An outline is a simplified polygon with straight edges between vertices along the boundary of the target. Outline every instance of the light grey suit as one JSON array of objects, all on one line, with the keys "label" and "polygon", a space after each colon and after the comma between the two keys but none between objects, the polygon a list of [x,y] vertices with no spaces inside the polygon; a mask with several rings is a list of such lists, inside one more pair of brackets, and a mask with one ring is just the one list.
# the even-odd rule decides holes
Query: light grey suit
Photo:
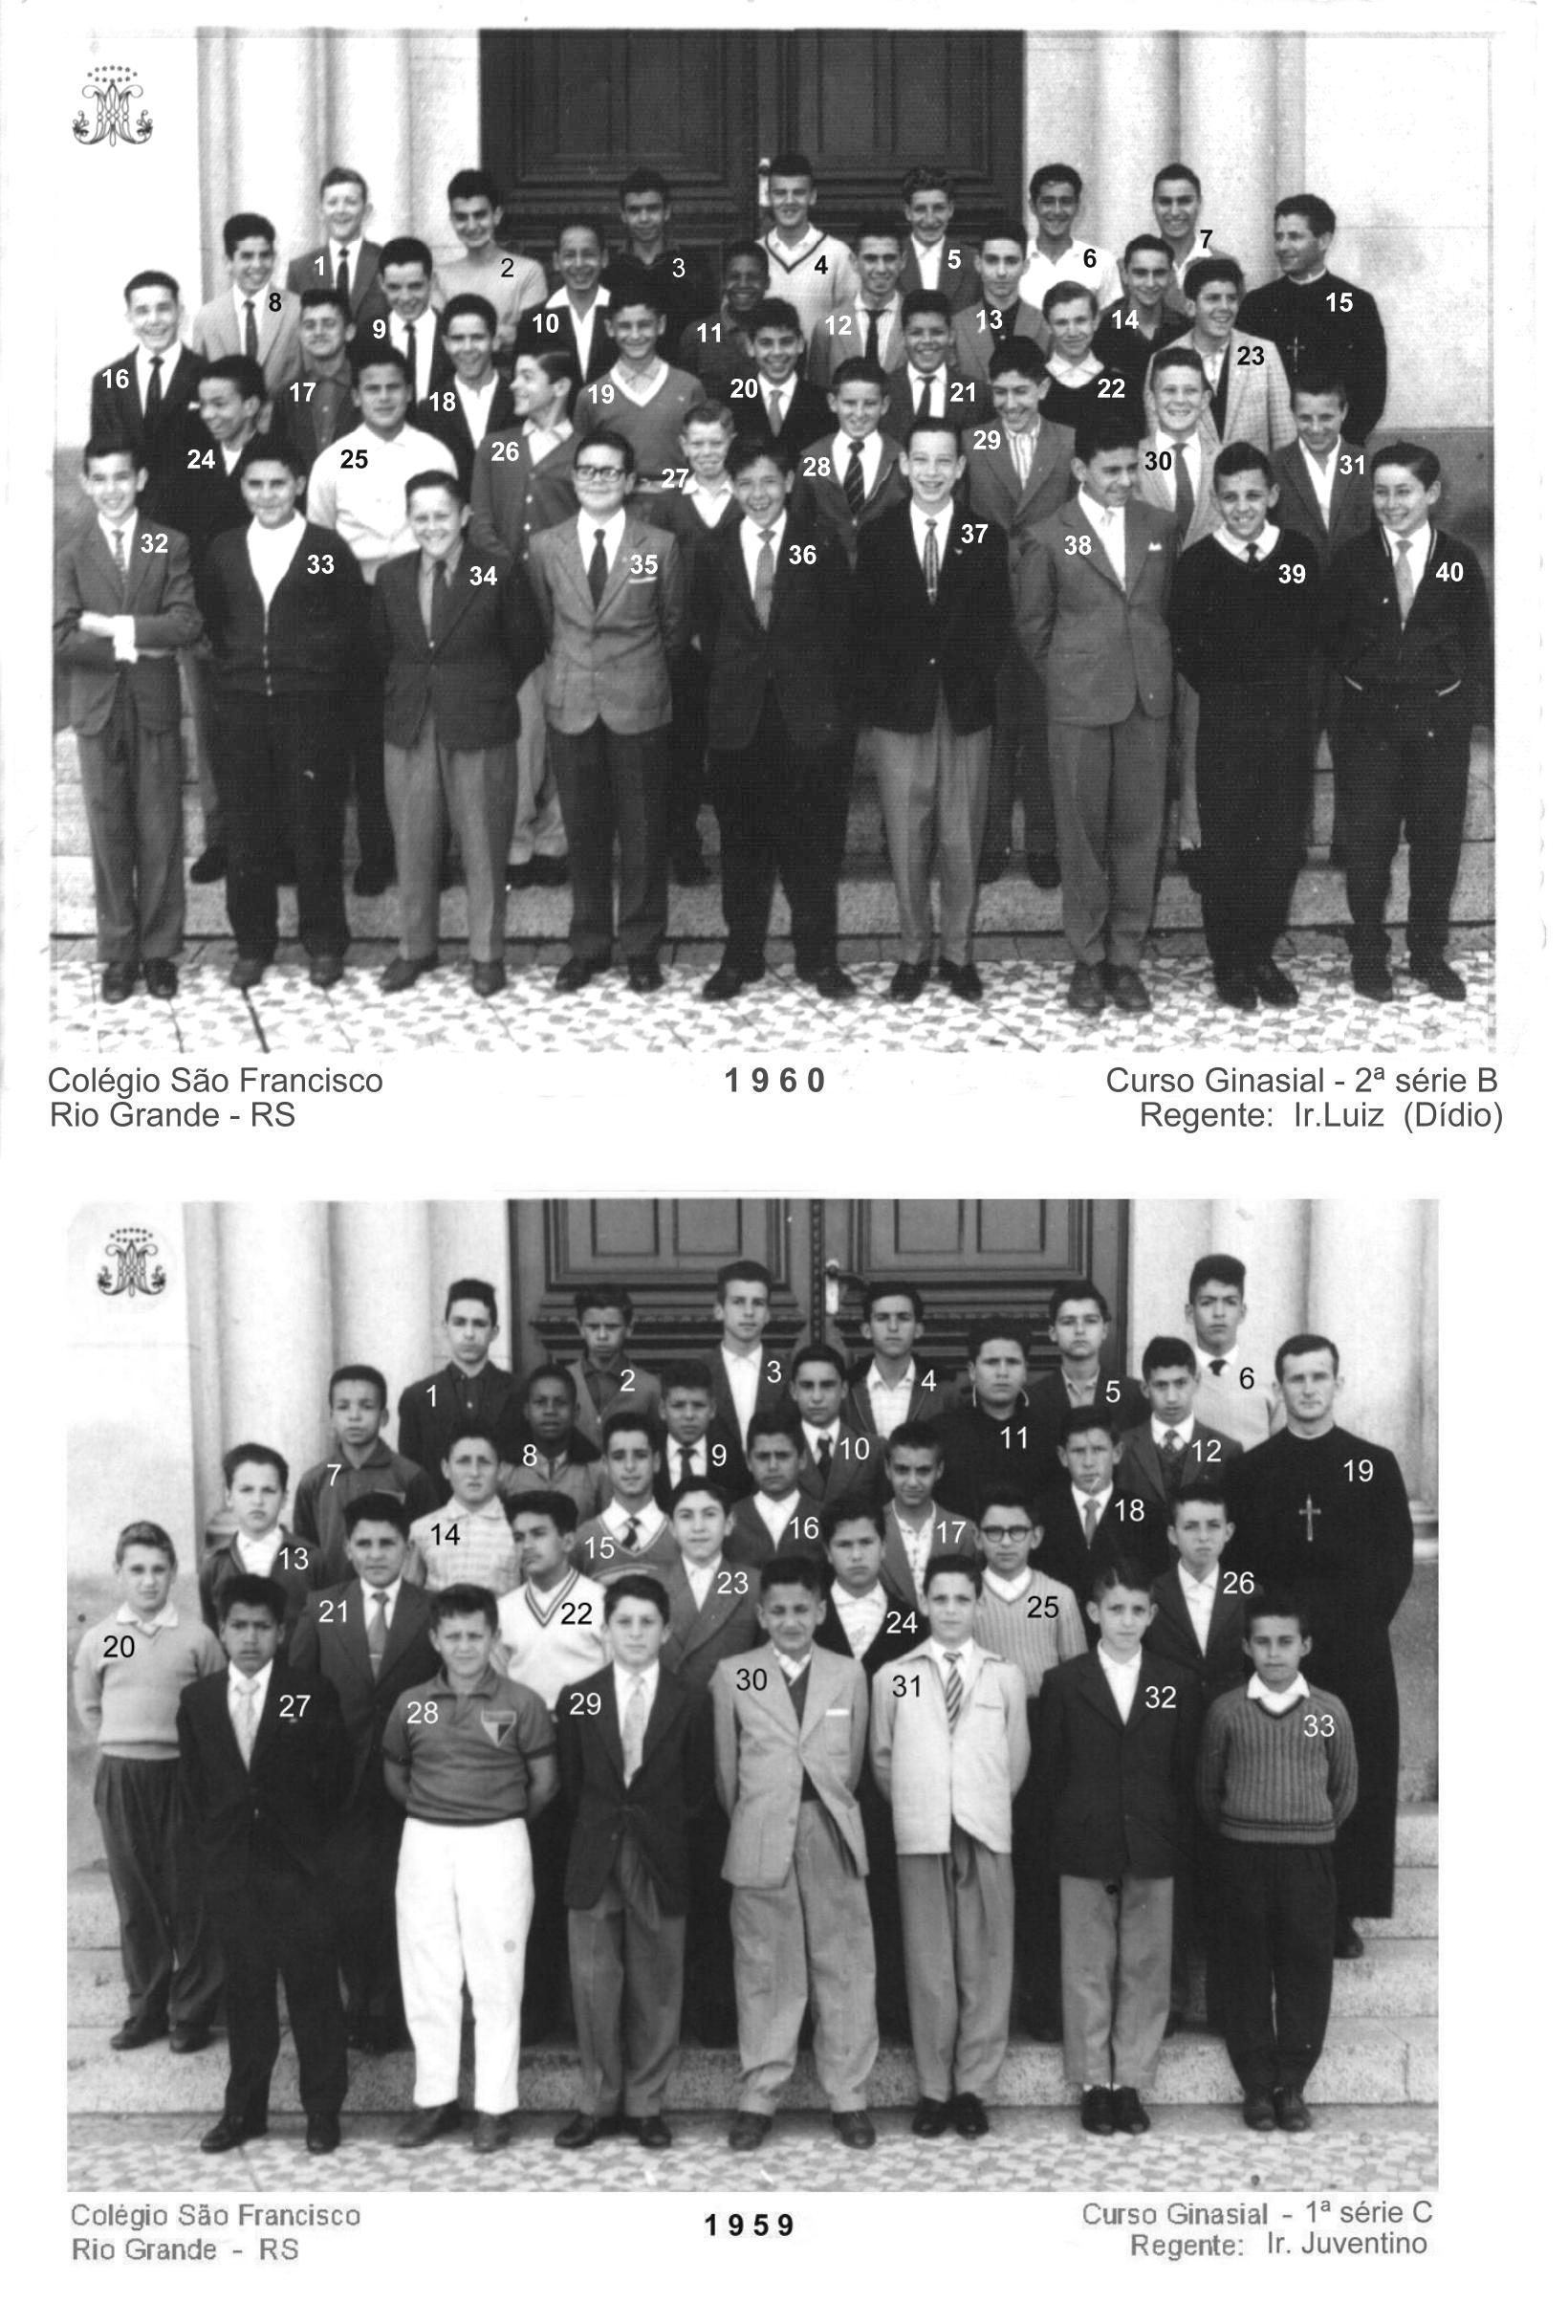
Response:
[{"label": "light grey suit", "polygon": [[[300,300],[293,291],[278,292],[270,286],[254,295],[258,359],[266,376],[269,395],[275,398],[297,376],[300,357],[299,329]],[[196,355],[209,359],[245,353],[244,337],[231,292],[227,290],[197,311],[190,340]],[[273,296],[280,299],[276,311],[268,303]]]}]

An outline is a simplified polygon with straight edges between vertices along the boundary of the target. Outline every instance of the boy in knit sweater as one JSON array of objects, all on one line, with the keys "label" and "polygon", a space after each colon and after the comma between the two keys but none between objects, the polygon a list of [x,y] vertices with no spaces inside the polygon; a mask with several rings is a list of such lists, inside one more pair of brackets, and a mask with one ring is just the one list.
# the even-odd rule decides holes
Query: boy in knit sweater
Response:
[{"label": "boy in knit sweater", "polygon": [[176,1712],[185,1686],[227,1666],[223,1648],[204,1625],[184,1623],[169,1600],[177,1563],[171,1537],[157,1524],[138,1520],[121,1530],[113,1560],[125,1595],[115,1614],[83,1636],[75,1658],[73,1685],[75,1707],[99,1750],[94,1796],[119,1917],[129,2015],[109,2042],[114,2050],[132,2050],[168,2034],[171,2050],[188,2052],[205,2049],[222,1984],[222,1965],[207,1930],[182,1807]]},{"label": "boy in knit sweater", "polygon": [[1302,2090],[1320,2054],[1331,2006],[1337,1904],[1333,1847],[1335,1836],[1355,1806],[1358,1781],[1355,1743],[1344,1707],[1335,1696],[1309,1686],[1299,1667],[1312,1643],[1298,1599],[1278,1594],[1249,1605],[1246,1643],[1254,1676],[1212,1703],[1204,1731],[1197,1772],[1198,1809],[1217,1836],[1216,1930],[1221,1934],[1225,2032],[1229,2054],[1244,2091],[1243,2119],[1253,2130],[1305,2131],[1312,2125]]},{"label": "boy in knit sweater", "polygon": [[1177,669],[1199,697],[1196,753],[1197,804],[1202,832],[1202,900],[1205,932],[1219,998],[1239,1011],[1296,1004],[1299,993],[1272,956],[1288,922],[1312,759],[1308,690],[1319,603],[1318,559],[1310,541],[1272,520],[1279,491],[1268,457],[1249,443],[1226,445],[1214,462],[1212,492],[1222,525],[1180,557],[1168,617]]},{"label": "boy in knit sweater", "polygon": [[668,486],[667,472],[682,464],[681,432],[688,413],[705,399],[700,380],[668,364],[658,352],[665,318],[654,291],[636,285],[612,290],[606,314],[608,328],[618,347],[618,359],[608,373],[584,390],[585,416],[593,426],[614,428],[631,443],[638,476],[649,487]]}]

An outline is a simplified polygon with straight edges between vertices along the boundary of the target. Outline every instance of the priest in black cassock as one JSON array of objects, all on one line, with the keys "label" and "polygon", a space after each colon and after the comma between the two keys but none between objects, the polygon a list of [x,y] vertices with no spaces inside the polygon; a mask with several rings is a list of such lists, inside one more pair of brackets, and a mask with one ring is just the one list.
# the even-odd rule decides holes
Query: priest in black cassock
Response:
[{"label": "priest in black cassock", "polygon": [[1392,1917],[1400,1755],[1399,1705],[1389,1629],[1412,1577],[1413,1535],[1408,1502],[1398,1460],[1391,1450],[1350,1434],[1334,1422],[1334,1401],[1339,1385],[1338,1349],[1319,1334],[1302,1334],[1284,1341],[1274,1362],[1287,1418],[1285,1430],[1243,1455],[1230,1475],[1230,1511],[1236,1529],[1225,1564],[1252,1574],[1260,1592],[1281,1585],[1304,1590],[1309,1598],[1312,1649],[1305,1668],[1311,1683],[1341,1698],[1350,1718],[1360,1771],[1359,1802],[1335,1841],[1339,1958],[1357,1958],[1364,1950],[1353,1918]]},{"label": "priest in black cassock", "polygon": [[1349,402],[1343,431],[1356,445],[1364,445],[1379,423],[1387,399],[1387,362],[1384,333],[1375,300],[1367,291],[1329,272],[1325,263],[1338,223],[1334,209],[1315,194],[1286,197],[1274,207],[1274,255],[1281,272],[1275,282],[1250,291],[1240,302],[1235,328],[1271,340],[1277,348],[1293,389],[1302,372],[1325,372],[1343,381]]}]

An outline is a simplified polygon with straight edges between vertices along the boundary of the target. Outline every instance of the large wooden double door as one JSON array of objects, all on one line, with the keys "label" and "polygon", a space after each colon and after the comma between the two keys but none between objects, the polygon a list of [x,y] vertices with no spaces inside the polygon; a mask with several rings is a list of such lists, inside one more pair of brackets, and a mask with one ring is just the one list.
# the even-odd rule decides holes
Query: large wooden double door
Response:
[{"label": "large wooden double door", "polygon": [[772,33],[610,32],[492,32],[480,35],[481,137],[484,163],[507,191],[514,240],[543,257],[561,213],[586,208],[618,233],[616,192],[619,179],[638,163],[661,169],[675,190],[677,235],[715,258],[724,241],[758,231],[758,164],[773,152],[803,149],[817,168],[817,221],[841,233],[868,209],[898,209],[900,180],[915,163],[938,163],[950,172],[961,226],[996,206],[1016,215],[1021,203],[1023,42],[1020,33],[901,33],[868,31]]},{"label": "large wooden double door", "polygon": [[860,1289],[867,1280],[893,1275],[915,1282],[927,1301],[923,1357],[946,1374],[962,1362],[970,1323],[992,1312],[1029,1319],[1037,1330],[1036,1365],[1044,1370],[1044,1317],[1056,1283],[1084,1274],[1095,1279],[1114,1307],[1118,1356],[1125,1304],[1126,1206],[1119,1202],[651,1197],[515,1203],[512,1207],[515,1361],[525,1364],[576,1348],[573,1292],[597,1281],[624,1284],[637,1304],[635,1351],[646,1362],[713,1344],[713,1279],[724,1262],[744,1255],[767,1265],[777,1285],[770,1342],[785,1349],[804,1332],[816,1337],[836,1326],[853,1354],[860,1352]]}]

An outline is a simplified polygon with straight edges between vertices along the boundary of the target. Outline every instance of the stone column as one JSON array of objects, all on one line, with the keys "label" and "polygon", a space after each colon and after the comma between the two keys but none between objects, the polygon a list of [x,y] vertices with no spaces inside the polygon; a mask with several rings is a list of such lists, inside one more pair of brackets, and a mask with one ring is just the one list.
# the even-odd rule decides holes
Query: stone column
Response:
[{"label": "stone column", "polygon": [[1395,1450],[1412,1500],[1418,1499],[1422,1473],[1423,1345],[1427,1205],[1419,1201],[1372,1202],[1334,1200],[1318,1203],[1314,1210],[1310,1271],[1310,1326],[1337,1343],[1346,1385],[1337,1405],[1337,1416],[1355,1433]]},{"label": "stone column", "polygon": [[[112,1556],[119,1531],[135,1518],[163,1524],[174,1540],[182,1576],[188,1580],[195,1560],[190,1533],[192,1449],[185,1417],[190,1406],[190,1354],[185,1218],[179,1203],[137,1200],[92,1203],[77,1210],[67,1229],[65,1294],[69,1361],[58,1364],[60,1417],[67,1458],[63,1545],[57,1514],[42,1519],[48,1555],[64,1555],[71,1582],[92,1586],[84,1600],[95,1618],[113,1604]],[[162,1291],[122,1289],[120,1257],[110,1239],[131,1228],[144,1229],[157,1247],[146,1255],[145,1275],[149,1286],[162,1269]],[[13,1543],[15,1558],[33,1549],[39,1527],[22,1523]],[[54,1510],[61,1497],[45,1494]]]},{"label": "stone column", "polygon": [[431,1368],[430,1248],[429,1205],[423,1202],[359,1202],[333,1204],[330,1217],[333,1323],[333,1366],[358,1361],[375,1365],[387,1378],[389,1410],[395,1416],[400,1391]]},{"label": "stone column", "polygon": [[496,1289],[501,1328],[491,1358],[506,1367],[512,1362],[510,1232],[507,1204],[503,1201],[484,1202],[437,1202],[430,1204],[430,1267],[428,1311],[434,1327],[439,1322],[448,1283],[461,1276],[476,1276],[492,1283]]},{"label": "stone column", "polygon": [[1089,186],[1085,213],[1092,237],[1112,247],[1118,255],[1133,234],[1154,231],[1150,192],[1156,169],[1178,157],[1178,38],[1173,33],[1104,33],[1095,38],[1095,176]]},{"label": "stone column", "polygon": [[1127,1316],[1125,1320],[1125,1350],[1128,1372],[1136,1373],[1142,1350],[1151,1337],[1165,1333],[1186,1336],[1184,1314],[1191,1261],[1210,1247],[1212,1205],[1205,1200],[1136,1200],[1130,1205]]},{"label": "stone column", "polygon": [[1303,33],[1281,32],[1274,34],[1274,200],[1317,188],[1308,183],[1306,156],[1306,36]]},{"label": "stone column", "polygon": [[1212,229],[1214,243],[1239,259],[1250,287],[1272,279],[1272,208],[1274,183],[1274,140],[1275,105],[1274,33],[1222,33],[1180,34],[1180,137],[1184,159],[1199,172],[1205,189],[1200,224]]},{"label": "stone column", "polygon": [[187,1288],[186,1303],[190,1347],[190,1422],[193,1555],[201,1549],[206,1518],[222,1501],[221,1461],[224,1445],[222,1370],[223,1305],[217,1204],[204,1203],[185,1206],[185,1232]]},{"label": "stone column", "polygon": [[414,231],[430,244],[438,264],[459,256],[461,248],[450,229],[446,187],[457,168],[478,166],[480,127],[479,44],[477,32],[462,33],[416,33],[408,35],[411,98],[411,212]]},{"label": "stone column", "polygon": [[321,1409],[331,1367],[332,1328],[327,1205],[320,1203],[249,1202],[221,1204],[218,1212],[219,1353],[224,1446],[250,1438],[272,1444],[289,1460],[292,1486],[299,1472],[321,1455]]},{"label": "stone column", "polygon": [[1027,202],[1028,180],[1036,167],[1049,161],[1068,160],[1080,171],[1088,189],[1088,214],[1097,220],[1100,213],[1100,153],[1096,144],[1096,55],[1101,36],[1093,33],[1028,33],[1025,37],[1024,170],[1018,192],[1018,212],[1023,223],[1033,236],[1033,215]]},{"label": "stone column", "polygon": [[1440,1298],[1440,1215],[1437,1203],[1423,1205],[1421,1334],[1421,1440],[1417,1478],[1409,1484],[1417,1530],[1416,1556],[1437,1557],[1439,1522]]},{"label": "stone column", "polygon": [[[1253,1201],[1246,1198],[1215,1202],[1211,1219],[1212,1240],[1207,1248],[1237,1257],[1247,1268],[1247,1315],[1241,1327],[1241,1344],[1261,1379],[1272,1376],[1275,1349],[1283,1338],[1308,1326],[1308,1260],[1313,1204],[1300,1200]],[[1203,1254],[1194,1250],[1189,1257],[1194,1261]]]},{"label": "stone column", "polygon": [[325,34],[328,99],[325,117],[328,150],[324,166],[338,164],[358,169],[368,180],[372,207],[367,231],[376,242],[423,230],[414,208],[409,35],[401,32],[335,31]]}]

